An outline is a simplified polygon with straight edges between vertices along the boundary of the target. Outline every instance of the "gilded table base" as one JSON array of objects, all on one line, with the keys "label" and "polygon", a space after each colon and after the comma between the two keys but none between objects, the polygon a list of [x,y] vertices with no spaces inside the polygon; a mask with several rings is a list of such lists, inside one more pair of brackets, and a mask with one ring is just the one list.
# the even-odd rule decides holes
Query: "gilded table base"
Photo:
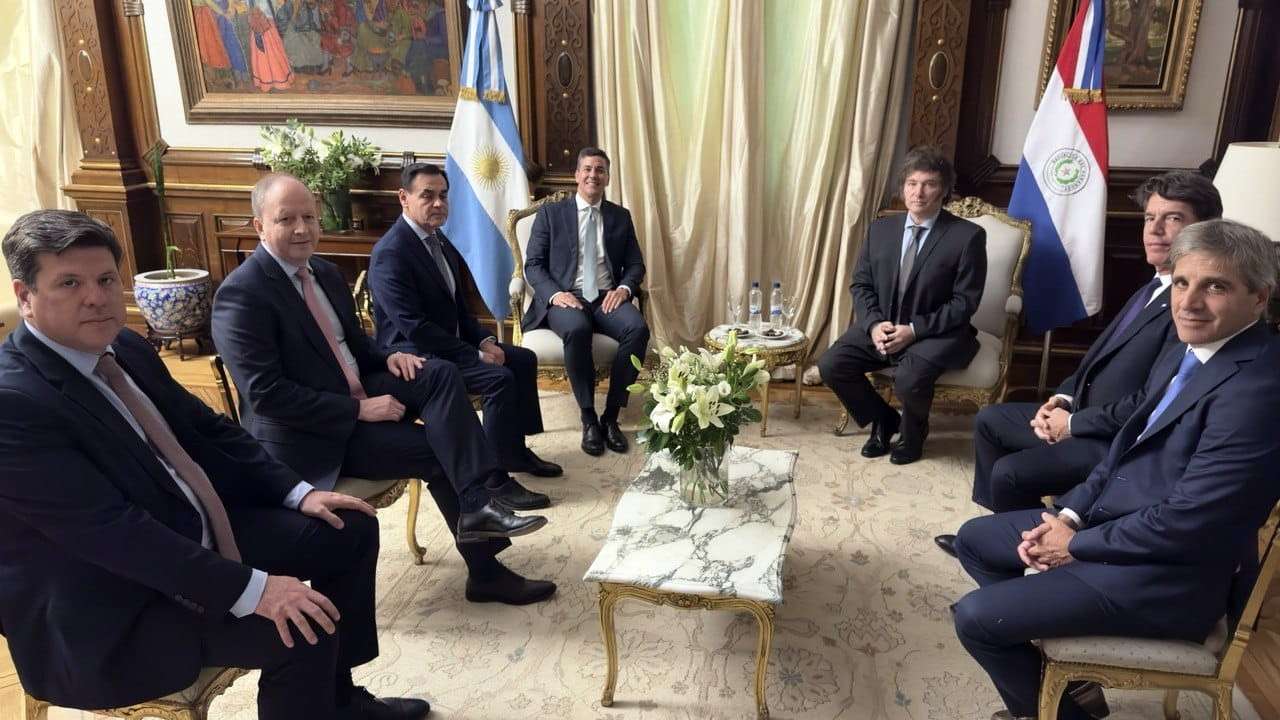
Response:
[{"label": "gilded table base", "polygon": [[617,677],[617,648],[614,621],[614,606],[620,598],[629,597],[645,601],[655,605],[667,605],[688,610],[698,609],[715,610],[747,610],[757,619],[760,628],[755,669],[755,695],[758,720],[768,720],[769,712],[765,696],[765,683],[767,663],[774,627],[775,608],[767,603],[741,598],[699,595],[662,591],[627,584],[600,582],[599,597],[601,626],[606,651],[607,671],[601,704],[606,707],[612,707]]}]

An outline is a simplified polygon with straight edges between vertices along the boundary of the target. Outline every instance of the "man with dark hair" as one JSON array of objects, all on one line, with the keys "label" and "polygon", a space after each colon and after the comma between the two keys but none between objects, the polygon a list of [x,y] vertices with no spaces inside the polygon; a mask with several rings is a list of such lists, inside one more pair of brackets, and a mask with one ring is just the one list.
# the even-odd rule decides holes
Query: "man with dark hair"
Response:
[{"label": "man with dark hair", "polygon": [[[1168,306],[1170,291],[1169,247],[1185,225],[1221,216],[1222,206],[1218,191],[1204,175],[1176,170],[1147,179],[1131,197],[1144,209],[1143,247],[1156,276],[1140,287],[1087,351],[1076,371],[1061,383],[1054,396],[1044,403],[1007,403],[981,408],[975,419],[975,468],[973,501],[996,512],[1041,506],[1042,496],[1060,494],[1079,484],[1102,458],[1134,405],[1121,401],[1141,387],[1156,359],[1168,344],[1178,341]],[[944,551],[954,555],[954,535],[940,535],[934,540]]]},{"label": "man with dark hair", "polygon": [[[1032,639],[1116,634],[1202,643],[1223,615],[1235,618],[1232,587],[1251,587],[1258,568],[1257,531],[1280,496],[1274,473],[1280,458],[1274,430],[1280,423],[1280,347],[1260,319],[1276,280],[1276,257],[1270,241],[1255,229],[1225,220],[1211,220],[1186,227],[1173,242],[1171,310],[1179,341],[1155,363],[1137,407],[1120,429],[1104,459],[1082,483],[1057,499],[1055,510],[1023,509],[969,520],[954,541],[960,562],[980,586],[955,605],[955,626],[962,645],[989,674],[1007,707],[995,718],[1032,718],[1037,710],[1042,658]],[[1100,693],[1081,704],[1086,684],[1076,683],[1061,701],[1059,720],[1088,720],[1108,713]]]},{"label": "man with dark hair", "polygon": [[317,489],[266,454],[248,434],[177,385],[147,341],[125,327],[125,306],[118,266],[122,248],[108,226],[79,212],[42,209],[19,218],[2,242],[24,321],[0,347],[0,577],[0,620],[23,687],[31,696],[68,708],[124,707],[181,690],[194,682],[204,665],[262,668],[257,714],[265,720],[368,718],[418,720],[430,712],[428,703],[414,699],[379,699],[352,684],[351,669],[378,656],[373,597],[379,533],[372,507],[355,498]]},{"label": "man with dark hair", "polygon": [[318,486],[332,487],[340,474],[374,479],[423,478],[468,568],[465,596],[471,601],[523,604],[545,600],[555,592],[554,583],[527,580],[503,566],[495,556],[510,544],[508,538],[529,534],[547,524],[544,516],[516,516],[511,509],[539,502],[497,466],[454,364],[377,348],[358,323],[350,290],[338,266],[314,256],[320,234],[314,195],[293,176],[276,173],[262,178],[253,189],[254,225],[262,239],[257,251],[225,278],[214,298],[212,333],[240,394],[242,422],[273,456]]},{"label": "man with dark hair", "polygon": [[[582,450],[590,455],[601,455],[606,447],[620,454],[628,450],[628,441],[618,425],[619,411],[629,403],[628,389],[638,376],[631,357],[644,359],[650,335],[646,320],[631,301],[645,276],[645,265],[630,213],[624,208],[603,198],[610,179],[610,160],[603,150],[589,146],[579,151],[575,173],[577,192],[575,197],[541,207],[534,220],[526,255],[525,274],[534,291],[534,301],[524,317],[523,327],[527,331],[546,325],[564,341],[565,367],[583,422]],[[593,334],[599,332],[617,341],[618,347],[611,371],[605,409],[599,416],[595,409],[595,365],[592,352]]]},{"label": "man with dark hair", "polygon": [[[373,297],[377,342],[380,347],[439,359],[456,365],[468,392],[483,395],[483,426],[490,445],[496,452],[499,466],[510,472],[528,472],[544,478],[562,475],[561,466],[541,459],[526,445],[526,437],[544,431],[536,380],[537,357],[532,351],[497,341],[479,325],[463,291],[474,284],[465,260],[439,229],[448,218],[448,177],[437,165],[418,163],[403,168],[398,196],[404,213],[373,248],[368,277]],[[524,506],[518,509],[546,508],[546,504]]]},{"label": "man with dark hair", "polygon": [[[946,370],[966,368],[979,349],[976,332],[970,321],[980,302],[986,276],[985,230],[942,209],[956,177],[951,164],[936,148],[922,146],[907,153],[900,176],[906,213],[872,221],[850,285],[856,315],[853,324],[818,361],[822,377],[860,427],[873,426],[860,454],[870,458],[889,454],[892,464],[907,464],[921,458],[936,379]],[[895,391],[904,408],[901,417],[876,393],[864,373],[893,366]],[[891,446],[891,438],[901,428],[900,440]]]}]

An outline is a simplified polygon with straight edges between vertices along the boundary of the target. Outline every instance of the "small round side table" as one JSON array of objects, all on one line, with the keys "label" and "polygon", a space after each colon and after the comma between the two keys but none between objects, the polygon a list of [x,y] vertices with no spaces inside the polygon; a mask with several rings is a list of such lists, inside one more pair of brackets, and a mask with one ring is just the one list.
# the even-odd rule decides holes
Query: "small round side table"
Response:
[{"label": "small round side table", "polygon": [[[769,337],[752,333],[746,337],[738,337],[738,348],[757,348],[757,358],[764,360],[764,369],[772,374],[777,367],[793,364],[797,365],[795,384],[794,417],[799,418],[802,398],[804,364],[810,342],[803,332],[796,328],[785,328],[779,337]],[[729,331],[735,328],[743,330],[742,326],[724,324],[711,328],[704,337],[704,343],[709,351],[718,352],[724,350]],[[766,436],[769,402],[769,382],[761,386],[761,412],[760,437]]]}]

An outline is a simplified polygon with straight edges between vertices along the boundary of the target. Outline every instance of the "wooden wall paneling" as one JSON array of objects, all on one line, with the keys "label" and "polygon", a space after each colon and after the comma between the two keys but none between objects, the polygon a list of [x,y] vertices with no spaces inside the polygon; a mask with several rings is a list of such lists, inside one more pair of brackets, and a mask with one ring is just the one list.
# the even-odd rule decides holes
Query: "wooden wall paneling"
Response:
[{"label": "wooden wall paneling", "polygon": [[916,29],[909,106],[908,147],[927,144],[939,147],[949,158],[955,155],[961,96],[965,87],[966,43],[969,36],[970,0],[917,0]]},{"label": "wooden wall paneling", "polygon": [[131,287],[133,273],[154,268],[163,264],[162,243],[159,239],[158,206],[139,158],[152,137],[158,137],[142,18],[141,0],[55,0],[69,81],[73,90],[75,114],[85,152],[64,191],[86,212],[97,217],[110,218],[125,250],[124,276],[125,287]]},{"label": "wooden wall paneling", "polygon": [[1235,35],[1215,146],[1214,169],[1230,143],[1240,141],[1280,139],[1280,41],[1280,4],[1274,0],[1240,0]]},{"label": "wooden wall paneling", "polygon": [[984,3],[976,3],[970,17],[965,52],[964,77],[958,109],[955,161],[960,195],[980,195],[978,190],[1001,165],[991,153],[1000,80],[1006,23],[1011,0],[988,0]]},{"label": "wooden wall paneling", "polygon": [[520,128],[530,179],[535,185],[535,195],[541,195],[557,189],[574,187],[573,176],[578,149],[596,143],[594,104],[591,80],[590,8],[587,0],[517,0],[513,5],[516,21],[517,74]]}]

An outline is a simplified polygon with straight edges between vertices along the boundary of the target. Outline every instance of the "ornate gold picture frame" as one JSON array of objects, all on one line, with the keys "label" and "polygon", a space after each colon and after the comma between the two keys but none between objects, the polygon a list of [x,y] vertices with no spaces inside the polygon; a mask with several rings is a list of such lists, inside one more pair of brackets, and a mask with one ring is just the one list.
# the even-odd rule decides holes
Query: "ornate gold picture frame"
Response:
[{"label": "ornate gold picture frame", "polygon": [[467,11],[462,0],[167,0],[186,117],[189,123],[277,123],[292,117],[314,124],[449,127],[457,99],[457,87]]},{"label": "ornate gold picture frame", "polygon": [[[1108,29],[1103,70],[1108,108],[1114,110],[1180,110],[1183,106],[1203,0],[1106,0]],[[1080,0],[1051,0],[1048,14],[1037,101],[1042,94],[1072,21],[1080,5]]]}]

